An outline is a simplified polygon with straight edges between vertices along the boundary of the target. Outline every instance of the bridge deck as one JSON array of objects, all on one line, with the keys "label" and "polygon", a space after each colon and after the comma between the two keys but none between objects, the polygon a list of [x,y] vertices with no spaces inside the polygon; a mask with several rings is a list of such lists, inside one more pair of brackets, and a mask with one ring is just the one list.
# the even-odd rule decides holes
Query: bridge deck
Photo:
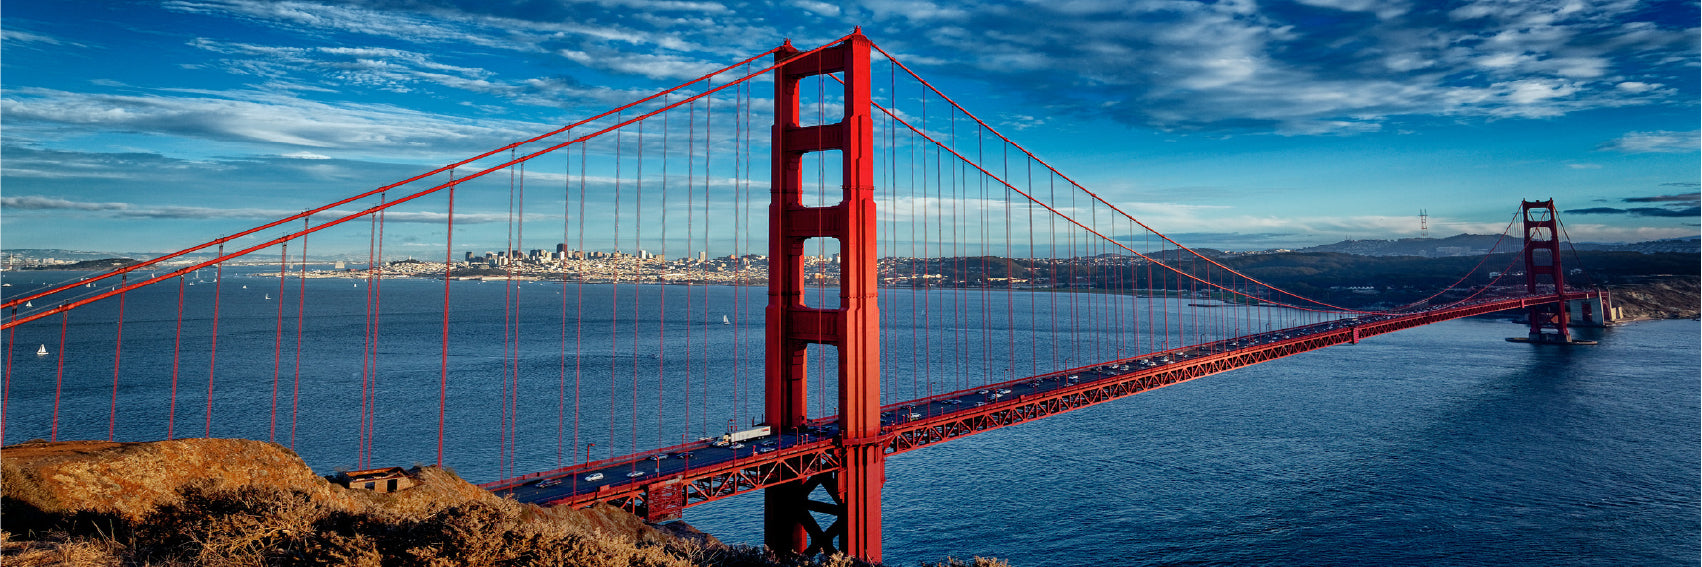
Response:
[{"label": "bridge deck", "polygon": [[[1109,401],[1184,381],[1364,338],[1442,321],[1557,301],[1554,295],[1488,299],[1414,314],[1369,316],[1296,327],[1163,351],[889,405],[882,409],[883,436],[888,454],[902,453],[945,441]],[[496,493],[530,503],[580,506],[600,502],[616,504],[658,520],[678,513],[681,508],[837,470],[841,458],[832,417],[817,420],[808,430],[782,432],[745,442],[739,447],[716,447],[704,441],[522,476],[482,485]],[[1594,296],[1588,292],[1567,294],[1569,300]]]}]

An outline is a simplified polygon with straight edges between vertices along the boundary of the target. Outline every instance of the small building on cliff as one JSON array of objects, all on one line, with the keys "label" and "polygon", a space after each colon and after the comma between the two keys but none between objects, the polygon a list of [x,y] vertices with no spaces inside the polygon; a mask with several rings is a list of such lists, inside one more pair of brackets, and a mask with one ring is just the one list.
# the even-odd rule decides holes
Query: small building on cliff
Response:
[{"label": "small building on cliff", "polygon": [[416,485],[417,481],[401,467],[388,467],[341,472],[330,477],[332,481],[352,489],[361,489],[387,493],[410,488]]}]

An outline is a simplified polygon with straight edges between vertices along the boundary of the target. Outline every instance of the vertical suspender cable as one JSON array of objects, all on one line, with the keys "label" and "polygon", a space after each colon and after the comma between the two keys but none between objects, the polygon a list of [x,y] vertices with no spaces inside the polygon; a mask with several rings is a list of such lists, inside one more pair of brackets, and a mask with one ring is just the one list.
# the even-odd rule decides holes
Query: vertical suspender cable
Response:
[{"label": "vertical suspender cable", "polygon": [[642,241],[642,198],[644,163],[644,119],[637,122],[637,149],[635,173],[634,238],[635,259],[634,264],[634,292],[632,296],[632,351],[631,355],[632,369],[632,400],[630,414],[630,452],[639,451],[637,442],[639,383],[639,347],[640,296],[637,279],[642,273],[646,253]]},{"label": "vertical suspender cable", "polygon": [[[518,444],[521,362],[521,293],[523,289],[523,282],[513,281],[513,301],[512,352],[513,360],[510,368],[512,372],[512,383],[509,388],[510,399],[510,430],[508,435],[509,449],[508,463],[511,477],[516,465]],[[516,169],[511,169],[511,175],[517,175],[514,251],[516,263],[522,261],[528,257],[524,247],[523,231],[524,227],[524,180],[525,162],[521,162]],[[514,274],[514,268],[510,268],[510,274]]]},{"label": "vertical suspender cable", "polygon": [[[685,165],[688,201],[686,210],[687,222],[685,238],[688,266],[697,262],[693,249],[693,239],[695,235],[695,164],[696,102],[689,103],[687,136],[688,146]],[[692,303],[692,288],[695,283],[688,276],[685,289],[684,320],[682,324],[685,336],[684,341],[684,387],[682,433],[682,443],[690,437],[691,413],[692,363],[692,317],[694,313]]]},{"label": "vertical suspender cable", "polygon": [[284,242],[280,247],[280,267],[278,281],[278,287],[279,293],[276,299],[276,308],[274,342],[274,372],[272,390],[270,398],[269,433],[269,442],[276,443],[277,413],[277,398],[281,377],[282,318],[283,312],[284,294],[288,264],[288,243]]},{"label": "vertical suspender cable", "polygon": [[367,286],[364,294],[366,303],[363,324],[361,395],[359,413],[359,435],[357,440],[356,457],[357,468],[366,469],[366,446],[369,433],[368,415],[371,398],[371,373],[374,335],[373,331],[374,289],[372,275],[375,270],[376,252],[378,229],[378,215],[369,215],[369,263],[365,275]]},{"label": "vertical suspender cable", "polygon": [[[711,178],[711,161],[713,144],[712,131],[712,122],[713,96],[704,96],[705,110],[705,141],[704,145],[705,155],[703,172],[704,176],[704,209],[703,248],[706,256],[709,249],[711,192],[710,188]],[[709,380],[702,380],[702,394],[700,398],[700,436],[708,437],[707,425],[708,421],[707,403],[709,394]],[[707,355],[709,320],[711,316],[708,285],[704,287],[704,328],[705,354]],[[713,82],[711,78],[706,84],[706,89],[713,90]],[[706,270],[708,266],[700,266],[701,270]]]},{"label": "vertical suspender cable", "polygon": [[[607,413],[609,455],[614,455],[615,440],[616,380],[616,366],[618,362],[614,348],[618,335],[619,311],[619,297],[621,250],[620,242],[621,210],[623,195],[622,169],[623,129],[615,129],[615,201],[613,243],[614,253],[612,262],[610,307],[611,311],[610,336],[609,402]],[[617,112],[617,122],[621,118]]]},{"label": "vertical suspender cable", "polygon": [[[118,389],[123,339],[123,328],[125,312],[126,292],[120,292],[114,351],[113,376],[113,382],[111,390],[111,403],[109,417],[109,430],[108,441],[115,441]],[[127,274],[121,276],[120,289],[127,283]]]},{"label": "vertical suspender cable", "polygon": [[[371,463],[371,453],[376,445],[377,423],[377,403],[378,393],[380,324],[382,309],[382,291],[384,263],[384,233],[386,226],[386,210],[379,211],[377,218],[378,225],[377,242],[377,268],[370,274],[373,300],[372,318],[371,363],[371,376],[368,415],[367,437],[365,454],[368,467]],[[381,203],[387,199],[387,193],[381,193]]]},{"label": "vertical suspender cable", "polygon": [[443,446],[447,400],[447,364],[448,360],[450,297],[453,267],[454,193],[457,186],[454,183],[454,168],[448,171],[450,185],[447,190],[446,241],[446,257],[444,277],[444,288],[442,300],[440,347],[440,381],[437,441],[437,467],[443,467],[444,450]]},{"label": "vertical suspender cable", "polygon": [[[577,451],[580,439],[581,409],[582,364],[584,351],[583,346],[583,323],[584,303],[583,296],[584,274],[580,273],[576,283],[575,346],[575,397],[574,450]],[[586,259],[584,240],[584,213],[586,166],[586,143],[581,143],[581,164],[579,182],[579,196],[578,235],[575,252],[582,270]],[[591,457],[587,450],[587,461]]]},{"label": "vertical suspender cable", "polygon": [[174,439],[175,411],[177,399],[177,386],[179,374],[182,337],[182,325],[185,282],[184,275],[179,275],[179,282],[172,371],[171,380],[171,395],[168,412],[168,418],[166,440]]},{"label": "vertical suspender cable", "polygon": [[559,332],[558,397],[557,438],[557,450],[556,467],[560,469],[565,463],[565,389],[567,362],[567,303],[568,279],[566,273],[568,265],[568,252],[565,247],[569,241],[570,226],[572,221],[571,208],[571,149],[567,149],[564,153],[563,220],[563,235],[558,248],[557,265],[562,273],[561,288],[558,292],[560,299]]},{"label": "vertical suspender cable", "polygon": [[[214,381],[218,339],[218,329],[220,318],[220,301],[222,289],[222,271],[223,263],[216,264],[215,287],[209,363],[209,373],[206,404],[204,437],[211,438],[211,426],[213,409]],[[223,245],[221,244],[218,251],[220,256],[223,256]]]},{"label": "vertical suspender cable", "polygon": [[[502,374],[499,379],[499,437],[497,451],[497,464],[499,476],[506,476],[507,465],[510,395],[508,391],[511,369],[517,357],[512,354],[512,350],[518,347],[513,342],[513,299],[515,282],[514,271],[517,262],[514,237],[515,177],[516,170],[510,167],[510,184],[508,196],[507,225],[505,232],[506,242],[503,254],[505,269],[504,297],[503,358]],[[515,149],[511,149],[511,162],[515,153]]]},{"label": "vertical suspender cable", "polygon": [[[743,210],[745,235],[744,242],[746,246],[751,246],[754,241],[752,215],[753,202],[751,193],[752,161],[752,105],[753,97],[751,80],[742,81],[743,103],[740,113],[744,126],[743,133],[742,155],[744,175],[738,180],[743,184],[744,198]],[[762,380],[745,380],[746,391],[741,396],[741,402],[747,406],[740,411],[744,414],[750,415],[749,405],[752,397],[747,389],[762,384]],[[738,293],[747,294],[751,291],[745,279],[745,271],[741,269],[739,278],[740,282]],[[755,419],[751,419],[748,423],[754,425]],[[745,68],[748,76],[749,63]],[[748,298],[744,303],[748,304]]]},{"label": "vertical suspender cable", "polygon": [[[658,351],[657,362],[658,384],[657,417],[657,447],[667,446],[664,438],[665,392],[665,353],[670,352],[665,346],[667,281],[662,281],[658,288]],[[661,230],[659,253],[660,264],[665,271],[668,263],[667,247],[667,233],[668,219],[667,210],[668,198],[667,191],[668,175],[669,125],[668,114],[664,112],[661,164],[661,202],[659,223]],[[669,100],[665,97],[664,104]]]},{"label": "vertical suspender cable", "polygon": [[740,227],[743,220],[740,215],[742,200],[739,190],[738,181],[742,174],[739,143],[743,126],[741,117],[742,113],[742,85],[734,90],[735,99],[733,140],[734,144],[733,166],[734,170],[733,187],[734,201],[733,254],[734,258],[733,263],[735,286],[732,291],[732,299],[734,315],[733,342],[732,350],[733,354],[732,423],[735,429],[741,416],[740,406],[742,358],[739,328],[742,324],[741,297],[740,288],[743,284],[744,257],[741,253]]},{"label": "vertical suspender cable", "polygon": [[[1031,363],[1030,375],[1040,375],[1038,363],[1039,358],[1038,351],[1039,341],[1034,340],[1034,334],[1039,331],[1037,308],[1038,303],[1032,293],[1024,295],[1030,306],[1030,326],[1028,331],[1029,343],[1031,347],[1030,359]],[[1035,261],[1038,257],[1034,237],[1034,199],[1026,199],[1028,246],[1027,254],[1029,262],[1024,274],[1030,288],[1034,279],[1034,271]],[[1026,186],[1030,195],[1034,194],[1032,171],[1033,159],[1025,159],[1025,168]]]},{"label": "vertical suspender cable", "polygon": [[68,325],[69,310],[62,311],[62,320],[59,337],[58,353],[56,357],[56,381],[50,441],[57,441],[57,433],[63,378],[66,330]]},{"label": "vertical suspender cable", "polygon": [[[1057,297],[1059,293],[1057,272],[1058,262],[1056,251],[1056,215],[1047,215],[1049,244],[1048,263],[1052,290],[1048,293],[1049,309],[1051,348],[1050,358],[1052,370],[1061,370],[1058,358],[1058,345],[1059,335],[1057,318],[1058,314]],[[1056,207],[1057,203],[1055,193],[1055,174],[1048,172],[1048,185],[1050,206]]]},{"label": "vertical suspender cable", "polygon": [[[9,336],[7,343],[6,369],[4,375],[4,390],[0,394],[0,446],[4,446],[4,434],[7,421],[7,410],[9,406],[10,379],[14,365],[14,357],[16,338],[16,325],[9,329]],[[11,311],[11,317],[15,319],[18,314],[18,307],[13,307]]]},{"label": "vertical suspender cable", "polygon": [[302,351],[305,308],[305,295],[308,252],[305,232],[310,222],[310,218],[303,218],[304,230],[302,242],[298,297],[298,305],[296,327],[296,342],[292,396],[290,446],[293,451],[295,446],[299,413],[301,356]]}]

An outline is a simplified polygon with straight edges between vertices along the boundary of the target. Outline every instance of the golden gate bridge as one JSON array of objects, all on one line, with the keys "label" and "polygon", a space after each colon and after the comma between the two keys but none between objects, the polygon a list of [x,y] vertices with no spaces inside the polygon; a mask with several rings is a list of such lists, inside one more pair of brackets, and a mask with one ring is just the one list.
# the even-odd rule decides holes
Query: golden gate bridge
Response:
[{"label": "golden gate bridge", "polygon": [[[887,457],[1213,374],[1422,325],[1513,309],[1526,313],[1528,342],[1568,344],[1572,308],[1599,322],[1602,292],[1568,287],[1560,259],[1564,232],[1551,201],[1523,201],[1499,244],[1457,281],[1405,306],[1358,310],[1306,297],[1237,271],[1216,255],[1184,246],[1070,178],[947,96],[858,31],[811,50],[781,46],[596,116],[337,201],[134,265],[8,297],[2,304],[6,349],[0,435],[151,440],[201,434],[263,439],[299,448],[313,465],[373,466],[374,456],[484,469],[487,490],[543,505],[613,504],[660,522],[694,505],[762,490],[766,544],[778,551],[881,557],[881,491]],[[310,242],[366,242],[366,266],[338,273],[308,270],[338,255],[310,256]],[[487,262],[455,261],[455,239],[500,224],[504,251]],[[407,279],[386,258],[425,235],[442,238],[443,263],[411,261]],[[262,310],[246,306],[253,295],[230,287],[245,280],[266,291]],[[441,290],[421,291],[419,275],[443,280]],[[1487,264],[1497,253],[1517,252],[1505,267]],[[757,317],[756,285],[768,288]],[[542,240],[557,250],[524,252]],[[502,294],[470,286],[502,283]]]}]

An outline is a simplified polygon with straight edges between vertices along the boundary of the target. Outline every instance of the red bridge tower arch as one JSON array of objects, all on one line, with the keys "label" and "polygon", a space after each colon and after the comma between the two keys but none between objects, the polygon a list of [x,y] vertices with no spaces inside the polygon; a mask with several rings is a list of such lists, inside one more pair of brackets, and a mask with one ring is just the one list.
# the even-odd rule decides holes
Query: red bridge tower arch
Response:
[{"label": "red bridge tower arch", "polygon": [[[787,42],[776,54],[775,95],[770,217],[769,303],[766,309],[765,407],[768,424],[780,432],[794,432],[806,425],[806,347],[811,343],[835,346],[838,354],[840,470],[834,472],[765,489],[765,540],[775,552],[821,553],[838,552],[876,562],[881,560],[881,489],[884,482],[884,452],[880,441],[879,342],[876,264],[876,223],[873,178],[873,147],[869,71],[870,43],[858,29],[844,43],[803,56]],[[810,308],[803,305],[804,245],[807,238],[837,238],[841,251],[839,308],[833,309]],[[801,127],[799,121],[799,81],[807,77],[841,72],[845,116],[839,123]],[[843,201],[833,206],[807,207],[802,204],[801,161],[808,153],[834,150],[841,152]],[[809,494],[820,486],[830,492],[831,502],[812,501]],[[836,516],[831,524],[823,528],[811,512]]]},{"label": "red bridge tower arch", "polygon": [[1530,306],[1528,313],[1530,327],[1528,337],[1531,342],[1558,343],[1569,343],[1568,311],[1565,299],[1564,271],[1561,264],[1557,218],[1553,199],[1543,201],[1522,201],[1524,236],[1523,252],[1527,293],[1535,295],[1549,291],[1545,287],[1550,286],[1558,301]]}]

